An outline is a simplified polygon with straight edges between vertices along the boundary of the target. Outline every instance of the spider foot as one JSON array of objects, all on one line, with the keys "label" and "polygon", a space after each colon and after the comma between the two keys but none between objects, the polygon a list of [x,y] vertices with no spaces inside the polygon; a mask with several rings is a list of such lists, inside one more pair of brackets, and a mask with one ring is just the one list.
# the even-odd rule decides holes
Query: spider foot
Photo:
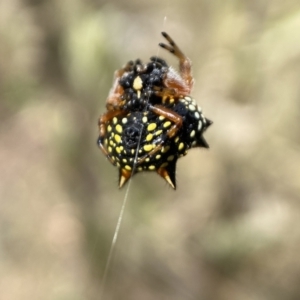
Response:
[{"label": "spider foot", "polygon": [[185,56],[173,40],[166,32],[161,32],[162,36],[169,42],[169,45],[167,45],[163,43],[159,43],[159,46],[167,50],[171,53],[178,57],[179,58],[185,57]]},{"label": "spider foot", "polygon": [[[159,46],[173,54],[179,59],[179,64],[180,74],[184,82],[184,89],[182,86],[181,89],[185,90],[185,94],[189,94],[193,86],[193,82],[194,82],[191,72],[191,62],[189,58],[183,53],[173,40],[166,32],[162,32],[163,37],[168,41],[169,45],[163,43],[159,43]],[[171,77],[172,77],[169,84],[172,85],[178,85],[179,88],[182,85],[180,81],[176,78],[177,76],[171,72]]]}]

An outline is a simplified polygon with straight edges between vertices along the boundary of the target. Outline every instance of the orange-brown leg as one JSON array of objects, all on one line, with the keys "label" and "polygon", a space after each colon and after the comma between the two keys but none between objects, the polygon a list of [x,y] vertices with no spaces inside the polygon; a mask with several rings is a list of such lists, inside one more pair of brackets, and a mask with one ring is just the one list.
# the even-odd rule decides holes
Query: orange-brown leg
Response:
[{"label": "orange-brown leg", "polygon": [[112,110],[108,111],[101,116],[98,121],[99,131],[99,137],[102,138],[105,136],[106,132],[106,126],[107,122],[111,121],[114,117],[120,116],[122,115],[126,115],[127,111],[119,110]]},{"label": "orange-brown leg", "polygon": [[103,139],[105,136],[106,132],[106,128],[107,122],[111,121],[113,118],[119,116],[123,114],[126,114],[126,112],[120,111],[108,111],[101,116],[98,121],[99,130],[99,134],[98,145],[101,150],[108,159],[114,166],[115,163],[112,159],[105,146],[103,143]]},{"label": "orange-brown leg", "polygon": [[157,105],[150,107],[150,110],[160,116],[162,116],[176,124],[170,126],[172,127],[168,130],[167,135],[169,138],[173,138],[178,131],[182,126],[182,118],[181,116],[170,109],[165,107],[161,105]]},{"label": "orange-brown leg", "polygon": [[106,101],[106,106],[107,110],[115,110],[121,108],[123,104],[123,102],[121,99],[121,95],[123,94],[124,90],[122,86],[120,86],[119,81],[122,76],[127,72],[131,71],[134,63],[130,60],[123,68],[116,71],[115,70],[113,85],[109,93],[108,97]]},{"label": "orange-brown leg", "polygon": [[174,98],[176,97],[174,96],[178,96],[178,90],[173,88],[161,87],[154,86],[153,89],[155,93],[155,95],[161,98],[163,104],[169,104],[173,103],[178,100]]},{"label": "orange-brown leg", "polygon": [[173,88],[177,89],[179,93],[182,91],[184,95],[190,94],[194,81],[191,71],[191,62],[189,58],[183,53],[173,40],[166,32],[162,32],[163,37],[169,42],[169,46],[163,43],[159,43],[159,46],[167,50],[171,53],[175,55],[179,60],[179,65],[180,75],[182,78],[183,84],[180,79],[176,78],[176,74],[173,69],[170,69],[168,74],[165,80],[165,83],[168,88]]},{"label": "orange-brown leg", "polygon": [[107,158],[111,163],[111,164],[115,165],[115,161],[113,161],[110,155],[102,143],[98,142],[98,145],[100,149]]}]

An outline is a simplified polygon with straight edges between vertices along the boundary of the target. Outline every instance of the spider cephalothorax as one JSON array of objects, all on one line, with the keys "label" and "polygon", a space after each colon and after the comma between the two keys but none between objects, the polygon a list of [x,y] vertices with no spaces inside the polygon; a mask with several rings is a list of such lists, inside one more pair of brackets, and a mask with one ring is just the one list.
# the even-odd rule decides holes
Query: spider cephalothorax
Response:
[{"label": "spider cephalothorax", "polygon": [[179,74],[162,59],[157,57],[152,57],[149,63],[144,64],[139,60],[129,62],[121,69],[116,71],[114,84],[107,100],[107,112],[99,118],[99,134],[98,145],[111,163],[119,168],[119,186],[122,187],[129,178],[137,172],[144,171],[155,171],[167,181],[174,189],[176,188],[175,171],[178,158],[187,154],[187,150],[193,147],[203,147],[208,148],[208,144],[203,137],[203,133],[212,122],[204,117],[201,110],[197,105],[194,99],[189,96],[193,83],[190,60],[186,57],[166,33],[162,33],[170,45],[158,44],[179,58]]},{"label": "spider cephalothorax", "polygon": [[121,99],[123,100],[122,105],[122,110],[134,111],[138,111],[147,110],[148,106],[152,104],[157,104],[161,101],[159,96],[156,96],[155,88],[159,87],[163,87],[163,81],[168,71],[168,67],[165,61],[161,59],[156,57],[152,57],[150,62],[146,64],[142,64],[141,60],[137,60],[134,62],[129,62],[126,67],[131,70],[123,75],[119,81],[119,85],[124,89]]}]

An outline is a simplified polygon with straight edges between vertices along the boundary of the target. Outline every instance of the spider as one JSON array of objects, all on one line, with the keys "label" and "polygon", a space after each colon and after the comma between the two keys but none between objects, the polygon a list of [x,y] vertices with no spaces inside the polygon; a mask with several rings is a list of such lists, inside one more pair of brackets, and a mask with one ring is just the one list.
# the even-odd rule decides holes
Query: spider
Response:
[{"label": "spider", "polygon": [[106,102],[107,111],[99,119],[99,133],[98,144],[103,153],[107,156],[111,163],[119,168],[119,187],[122,187],[131,176],[140,171],[155,171],[169,183],[172,188],[176,189],[175,171],[178,158],[187,154],[187,150],[193,147],[209,147],[202,134],[212,122],[204,117],[201,110],[193,99],[189,96],[194,82],[191,72],[191,63],[167,33],[162,32],[163,37],[167,40],[169,44],[160,43],[159,46],[167,50],[179,59],[179,74],[162,59],[157,57],[151,57],[147,65],[138,60],[129,62],[121,69],[116,71],[113,85]]}]

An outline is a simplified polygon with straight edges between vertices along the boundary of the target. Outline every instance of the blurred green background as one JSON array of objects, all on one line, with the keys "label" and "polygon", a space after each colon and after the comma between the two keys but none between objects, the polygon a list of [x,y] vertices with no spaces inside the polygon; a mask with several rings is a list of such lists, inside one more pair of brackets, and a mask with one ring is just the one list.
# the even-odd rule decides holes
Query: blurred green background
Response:
[{"label": "blurred green background", "polygon": [[298,123],[300,115],[300,6],[298,0],[274,1],[248,0],[185,0],[120,1],[82,0],[0,0],[0,270],[0,298],[7,300],[31,299],[68,300],[99,299],[105,264],[126,189],[117,190],[118,173],[97,148],[97,119],[105,109],[105,101],[112,83],[113,72],[129,60],[139,58],[147,61],[150,56],[159,54],[176,68],[177,60],[159,49],[157,43],[164,41],[159,32],[167,31],[191,59],[196,82],[192,95],[214,123],[204,135],[212,148],[208,150],[194,149],[178,162],[178,190],[174,192],[154,173],[138,174],[132,181],[121,231],[107,279],[104,299],[166,299],[263,300],[300,299],[300,139]]}]

